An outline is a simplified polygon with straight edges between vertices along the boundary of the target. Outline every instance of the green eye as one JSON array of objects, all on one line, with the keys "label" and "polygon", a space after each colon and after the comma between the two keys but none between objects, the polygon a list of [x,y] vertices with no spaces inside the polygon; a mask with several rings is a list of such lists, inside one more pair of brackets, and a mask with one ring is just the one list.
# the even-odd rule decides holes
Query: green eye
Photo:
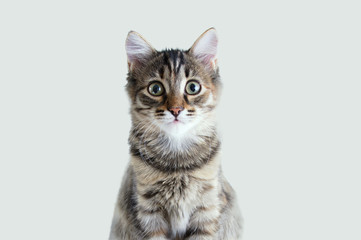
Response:
[{"label": "green eye", "polygon": [[158,96],[162,95],[164,93],[164,89],[163,85],[159,82],[154,82],[149,85],[148,90],[151,95]]},{"label": "green eye", "polygon": [[199,93],[201,89],[201,85],[196,81],[194,80],[190,80],[186,85],[185,90],[187,94],[191,95],[195,95]]}]

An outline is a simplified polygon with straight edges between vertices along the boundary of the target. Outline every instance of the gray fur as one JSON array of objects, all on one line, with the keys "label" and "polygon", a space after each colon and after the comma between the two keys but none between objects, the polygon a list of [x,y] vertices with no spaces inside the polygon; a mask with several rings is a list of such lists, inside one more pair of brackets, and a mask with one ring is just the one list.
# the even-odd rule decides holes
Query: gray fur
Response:
[{"label": "gray fur", "polygon": [[[222,174],[219,153],[220,143],[216,129],[214,117],[220,89],[220,81],[214,57],[216,35],[214,29],[210,29],[198,39],[193,47],[188,51],[176,50],[155,51],[138,33],[130,32],[128,52],[129,70],[127,89],[131,102],[132,127],[129,139],[131,158],[120,189],[115,209],[109,240],[132,240],[136,239],[173,240],[187,239],[192,240],[236,240],[241,238],[242,220],[238,207],[235,192]],[[204,89],[195,96],[183,94],[183,88],[187,81],[196,79]],[[166,93],[161,96],[154,96],[148,92],[147,87],[154,81],[159,82],[164,88]],[[196,53],[192,49],[207,49],[208,39],[212,39],[212,54],[207,55]],[[178,117],[171,114],[171,109],[176,106],[182,109]],[[137,55],[144,48],[144,54]],[[136,49],[137,54],[132,53],[132,49]]]}]

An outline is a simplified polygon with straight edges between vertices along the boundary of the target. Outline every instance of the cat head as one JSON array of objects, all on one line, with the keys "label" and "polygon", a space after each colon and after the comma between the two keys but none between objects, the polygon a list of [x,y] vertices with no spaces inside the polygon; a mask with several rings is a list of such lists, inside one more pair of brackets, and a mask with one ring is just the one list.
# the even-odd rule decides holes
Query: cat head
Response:
[{"label": "cat head", "polygon": [[126,49],[128,60],[128,67],[129,71],[128,76],[127,90],[131,101],[131,112],[133,123],[143,127],[147,127],[159,130],[167,134],[179,137],[198,126],[205,126],[212,123],[215,107],[216,107],[220,89],[220,82],[216,57],[218,40],[215,29],[211,28],[202,34],[195,42],[189,50],[182,50],[174,49],[159,51],[155,50],[141,35],[133,31],[129,32],[126,42]]}]

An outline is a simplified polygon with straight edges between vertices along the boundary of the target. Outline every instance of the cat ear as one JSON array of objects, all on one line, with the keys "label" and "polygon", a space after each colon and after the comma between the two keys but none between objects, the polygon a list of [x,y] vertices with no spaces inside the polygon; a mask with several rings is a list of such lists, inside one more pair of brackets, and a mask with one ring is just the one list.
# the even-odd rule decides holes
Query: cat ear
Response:
[{"label": "cat ear", "polygon": [[216,59],[218,40],[215,28],[210,28],[201,35],[195,42],[190,49],[190,52],[201,62],[208,67],[215,69],[217,68],[217,57]]},{"label": "cat ear", "polygon": [[128,64],[129,70],[131,70],[138,66],[142,65],[152,54],[156,52],[156,50],[138,33],[134,31],[130,31],[128,34],[126,41],[126,51],[128,59]]}]

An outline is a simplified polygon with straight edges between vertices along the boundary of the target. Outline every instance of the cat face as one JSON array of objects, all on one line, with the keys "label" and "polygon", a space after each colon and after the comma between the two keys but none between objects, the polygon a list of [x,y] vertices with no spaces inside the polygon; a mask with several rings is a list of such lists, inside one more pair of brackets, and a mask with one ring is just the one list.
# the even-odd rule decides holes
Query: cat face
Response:
[{"label": "cat face", "polygon": [[133,121],[141,127],[145,127],[159,129],[167,134],[180,137],[201,124],[206,125],[211,120],[219,93],[220,84],[216,59],[217,38],[214,28],[208,30],[200,36],[190,49],[186,51],[173,49],[161,51],[157,51],[138,34],[134,32],[129,32],[126,44],[129,70],[128,79],[127,90],[131,100],[131,112]]}]

